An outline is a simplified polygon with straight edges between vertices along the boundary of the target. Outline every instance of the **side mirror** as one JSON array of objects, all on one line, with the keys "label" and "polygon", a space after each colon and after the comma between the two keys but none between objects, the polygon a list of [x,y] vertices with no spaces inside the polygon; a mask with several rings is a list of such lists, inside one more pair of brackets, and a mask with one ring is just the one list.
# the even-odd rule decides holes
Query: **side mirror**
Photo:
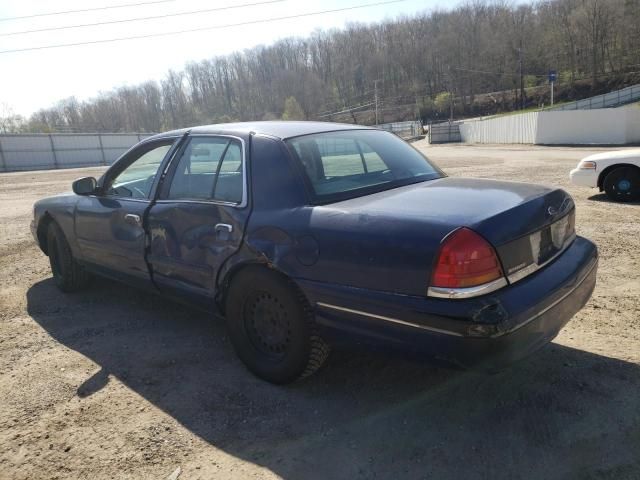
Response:
[{"label": "side mirror", "polygon": [[89,195],[95,192],[97,185],[97,180],[93,177],[84,177],[74,181],[72,184],[72,189],[75,194],[80,195]]}]

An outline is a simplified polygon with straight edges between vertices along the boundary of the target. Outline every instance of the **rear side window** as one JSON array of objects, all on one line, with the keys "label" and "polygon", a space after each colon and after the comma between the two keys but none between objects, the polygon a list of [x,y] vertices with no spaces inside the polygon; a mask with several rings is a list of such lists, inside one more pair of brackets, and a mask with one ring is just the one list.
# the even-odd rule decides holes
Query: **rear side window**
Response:
[{"label": "rear side window", "polygon": [[288,139],[287,143],[302,166],[312,188],[317,201],[323,202],[349,198],[386,189],[441,177],[443,173],[429,162],[423,155],[393,134],[377,130],[349,130],[309,135]]},{"label": "rear side window", "polygon": [[215,200],[233,203],[241,203],[243,196],[243,162],[241,145],[238,140],[222,137],[195,137],[190,140],[180,159],[171,182],[167,198],[177,200]]}]

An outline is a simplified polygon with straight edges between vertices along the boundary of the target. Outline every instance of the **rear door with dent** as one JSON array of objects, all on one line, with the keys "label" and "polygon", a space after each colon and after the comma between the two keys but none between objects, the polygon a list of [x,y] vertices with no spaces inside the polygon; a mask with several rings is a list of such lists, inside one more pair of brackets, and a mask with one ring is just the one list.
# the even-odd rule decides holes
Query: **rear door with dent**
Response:
[{"label": "rear door with dent", "polygon": [[245,139],[227,135],[192,135],[172,162],[157,199],[148,213],[148,228],[150,243],[147,259],[151,269],[154,282],[159,289],[168,295],[177,296],[189,301],[208,302],[215,297],[218,272],[223,263],[240,247],[249,213]]}]

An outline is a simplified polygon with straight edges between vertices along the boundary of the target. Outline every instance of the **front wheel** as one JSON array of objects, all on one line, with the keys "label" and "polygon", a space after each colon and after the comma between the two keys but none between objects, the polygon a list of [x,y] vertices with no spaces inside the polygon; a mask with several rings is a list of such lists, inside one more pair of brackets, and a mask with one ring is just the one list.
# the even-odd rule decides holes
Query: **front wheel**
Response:
[{"label": "front wheel", "polygon": [[77,291],[85,287],[89,280],[87,272],[77,263],[72,254],[71,250],[62,230],[56,222],[54,221],[49,224],[47,232],[47,252],[49,257],[52,274],[57,287],[62,291],[67,293]]},{"label": "front wheel", "polygon": [[238,356],[255,375],[267,381],[278,384],[288,383],[312,374],[324,363],[329,353],[329,347],[317,333],[312,311],[306,299],[294,283],[282,276],[263,267],[250,267],[237,274],[233,279],[226,301],[226,316],[230,337]]},{"label": "front wheel", "polygon": [[619,167],[608,173],[604,180],[604,189],[608,197],[613,200],[625,202],[634,200],[640,198],[640,169],[633,167]]}]

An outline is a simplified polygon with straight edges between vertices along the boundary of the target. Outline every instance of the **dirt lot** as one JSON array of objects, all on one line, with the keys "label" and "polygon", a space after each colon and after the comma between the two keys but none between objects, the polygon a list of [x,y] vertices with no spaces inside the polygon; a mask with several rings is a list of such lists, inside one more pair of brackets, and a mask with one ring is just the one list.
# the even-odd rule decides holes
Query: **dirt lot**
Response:
[{"label": "dirt lot", "polygon": [[594,240],[602,253],[597,287],[592,300],[563,331],[555,342],[528,360],[494,376],[444,370],[379,353],[335,350],[325,369],[306,381],[287,387],[275,387],[251,377],[236,358],[220,322],[159,298],[102,280],[82,294],[60,295],[50,279],[48,260],[33,244],[29,232],[32,203],[38,198],[68,189],[72,178],[99,172],[94,169],[0,174],[0,479],[74,478],[109,479],[167,478],[180,466],[182,479],[235,478],[425,478],[640,479],[640,204],[621,205],[608,202],[600,193],[570,186],[566,175],[580,157],[599,150],[583,148],[420,146],[450,174],[555,184],[568,189],[577,201],[577,232]]}]

